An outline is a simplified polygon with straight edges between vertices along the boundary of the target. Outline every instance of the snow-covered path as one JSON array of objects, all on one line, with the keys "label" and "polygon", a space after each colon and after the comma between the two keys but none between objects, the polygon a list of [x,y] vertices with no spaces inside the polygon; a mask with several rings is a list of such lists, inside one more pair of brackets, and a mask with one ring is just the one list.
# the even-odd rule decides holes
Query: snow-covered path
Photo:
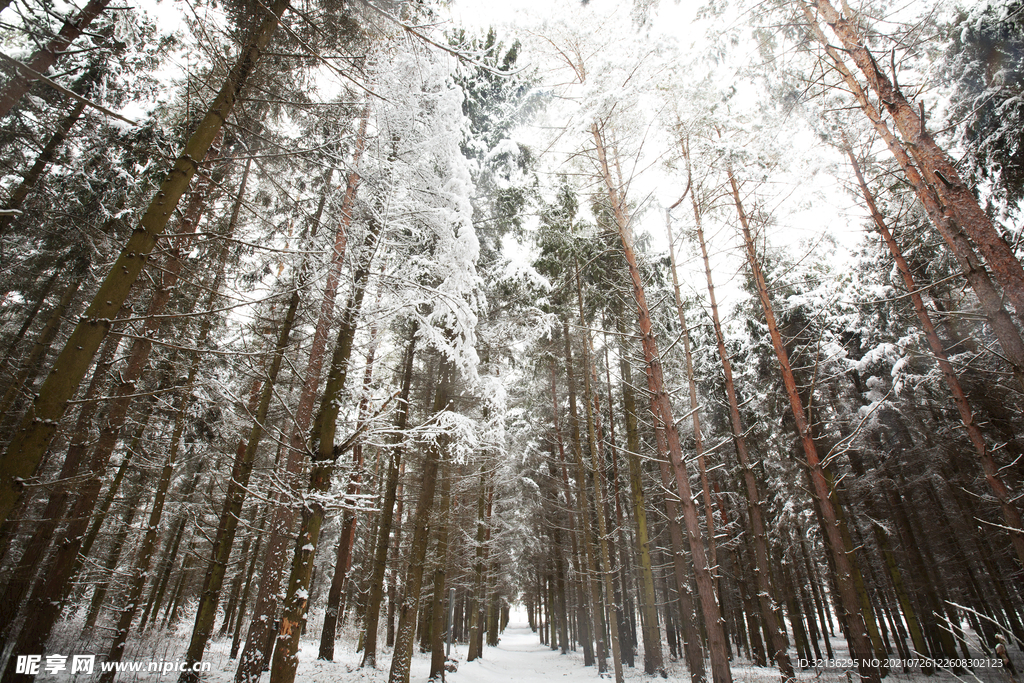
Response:
[{"label": "snow-covered path", "polygon": [[564,656],[540,643],[537,634],[532,632],[526,624],[510,624],[502,634],[498,646],[485,648],[484,657],[473,662],[461,662],[457,672],[447,675],[447,683],[497,683],[508,681],[519,683],[538,683],[556,680],[569,681],[583,681],[596,679],[596,671],[582,667],[582,662],[572,655]]},{"label": "snow-covered path", "polygon": [[[445,683],[550,683],[556,681],[567,683],[593,683],[602,680],[595,667],[584,667],[581,652],[562,655],[539,642],[538,634],[534,632],[524,623],[511,623],[502,634],[497,647],[485,647],[482,658],[470,663],[464,662],[465,651],[459,651],[459,669],[447,675]],[[947,671],[938,671],[935,676],[927,677],[920,673],[891,672],[885,680],[890,683],[938,683],[942,681],[967,681],[971,683],[1009,683],[1009,677],[999,669],[981,669],[958,677]],[[779,676],[773,668],[754,667],[748,663],[733,662],[731,668],[735,683],[777,683]],[[846,671],[841,669],[819,670],[797,670],[797,680],[818,683],[847,683]],[[666,662],[668,670],[668,682],[683,683],[691,680],[682,662]],[[642,658],[638,657],[638,668],[624,668],[625,681],[660,681],[665,679],[644,676],[642,669]],[[841,648],[843,644],[834,639],[832,647]],[[413,676],[412,681],[425,681],[425,674],[419,679]],[[609,671],[607,680],[613,680]]]},{"label": "snow-covered path", "polygon": [[[527,624],[518,620],[507,625],[496,647],[485,647],[481,659],[466,663],[467,645],[456,644],[451,656],[458,661],[458,671],[446,674],[446,683],[611,683],[613,679],[610,670],[603,679],[595,667],[584,667],[582,650],[563,655],[540,643],[538,633],[532,632]],[[390,648],[382,648],[376,669],[360,668],[361,654],[354,649],[358,632],[350,624],[337,643],[335,662],[317,660],[319,642],[315,637],[301,642],[297,683],[387,683],[391,656]],[[1009,676],[1002,669],[988,668],[957,676],[943,670],[930,677],[918,672],[892,671],[883,683],[1011,683]],[[214,642],[206,659],[211,665],[211,671],[204,676],[205,683],[233,683],[237,661],[228,659],[229,640],[222,639]],[[637,668],[624,667],[625,683],[689,683],[691,679],[683,662],[671,660],[666,649],[667,679],[643,675],[642,653],[638,653]],[[738,659],[730,663],[734,683],[779,683],[779,674],[774,668],[754,666],[746,660]],[[161,652],[164,661],[180,660],[188,641],[184,631],[169,639],[166,633],[160,635],[164,650],[160,651],[154,642],[143,643],[142,651]],[[798,683],[849,683],[845,669],[797,670]],[[430,656],[416,648],[411,667],[410,683],[428,683]],[[173,677],[142,673],[122,673],[117,683],[173,682]],[[82,674],[76,676],[49,676],[38,680],[56,683],[78,681],[85,683],[97,680],[93,676]],[[832,646],[838,656],[845,656],[845,642],[840,638],[832,638]],[[144,660],[147,656],[131,651],[131,659]],[[315,624],[308,629],[311,634],[319,633],[319,625]],[[1013,654],[1019,665],[1021,658],[1015,648]],[[267,683],[269,676],[263,675],[260,683]],[[87,646],[76,647],[78,651],[88,651]]]}]

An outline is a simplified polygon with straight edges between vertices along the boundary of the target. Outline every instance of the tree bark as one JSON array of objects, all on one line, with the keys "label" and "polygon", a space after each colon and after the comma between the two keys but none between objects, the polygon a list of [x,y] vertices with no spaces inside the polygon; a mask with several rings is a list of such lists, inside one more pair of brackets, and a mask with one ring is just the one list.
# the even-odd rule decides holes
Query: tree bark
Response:
[{"label": "tree bark", "polygon": [[[32,166],[24,176],[21,183],[14,189],[4,207],[7,212],[20,211],[25,200],[41,178],[44,172],[55,156],[57,150],[65,141],[71,130],[83,114],[86,105],[84,101],[79,101],[68,116],[62,118],[35,160]],[[16,219],[17,213],[6,213],[0,217],[0,237]]]},{"label": "tree bark", "polygon": [[[47,570],[33,588],[24,608],[33,616],[18,635],[15,646],[15,652],[42,652],[72,588],[72,579],[83,565],[83,558],[79,555],[83,539],[102,486],[102,476],[107,463],[106,456],[97,459],[95,453],[89,464],[88,478],[79,487],[78,496],[70,511],[69,522],[57,542],[57,548]],[[18,678],[15,672],[15,657],[8,660],[1,682],[8,683]],[[170,368],[169,363],[161,373],[158,389],[166,389],[169,384]]]},{"label": "tree bark", "polygon": [[884,74],[868,49],[852,17],[843,17],[828,0],[814,0],[814,5],[841,42],[846,52],[862,73],[881,103],[890,114],[925,179],[931,184],[955,220],[978,246],[989,265],[996,280],[1009,300],[1013,303],[1019,321],[1024,321],[1024,269],[1006,242],[995,229],[990,219],[960,176],[948,155],[942,150],[928,131],[923,117],[903,93],[900,87]]},{"label": "tree bark", "polygon": [[555,363],[551,364],[551,380],[553,411],[553,421],[558,451],[558,462],[561,472],[563,486],[562,490],[569,519],[569,531],[573,572],[576,579],[576,608],[577,638],[581,643],[584,651],[584,666],[594,666],[595,657],[591,635],[592,627],[587,599],[579,594],[587,595],[588,593],[583,587],[586,582],[579,537],[581,533],[571,498],[571,487],[569,482],[567,460],[564,451],[564,445],[559,424],[559,404],[557,396]]},{"label": "tree bark", "polygon": [[703,259],[713,323],[720,363],[723,370],[724,384],[729,405],[729,417],[735,451],[747,500],[747,510],[755,561],[753,570],[755,579],[757,599],[762,622],[768,639],[769,655],[779,669],[783,681],[793,681],[795,674],[788,652],[789,642],[772,606],[773,600],[770,579],[770,560],[760,492],[747,447],[744,428],[739,409],[739,402],[733,378],[732,367],[725,344],[724,334],[719,314],[712,273],[699,210],[696,198],[692,197],[697,237]]},{"label": "tree bark", "polygon": [[240,596],[233,628],[231,647],[229,655],[230,659],[236,659],[241,644],[242,628],[253,580],[256,574],[256,565],[259,559],[262,540],[262,533],[268,517],[268,512],[266,509],[261,516],[259,526],[256,532],[256,542],[252,551],[248,569],[245,576],[245,584]]},{"label": "tree bark", "polygon": [[22,368],[0,400],[0,415],[4,423],[8,424],[8,417],[16,406],[17,399],[23,388],[30,388],[38,375],[42,363],[58,333],[65,314],[74,301],[75,297],[87,274],[87,265],[80,262],[75,269],[79,271],[64,290],[61,298],[51,313],[32,348],[22,362]]},{"label": "tree bark", "polygon": [[[300,266],[300,273],[293,283],[295,288],[279,330],[278,338],[255,410],[254,422],[247,440],[239,442],[220,518],[211,549],[211,557],[205,575],[190,642],[185,656],[186,669],[178,679],[183,683],[198,681],[198,672],[191,671],[192,666],[201,660],[212,631],[240,514],[245,501],[248,484],[279,373],[300,299],[303,273]],[[244,198],[251,166],[251,157],[245,166],[226,232],[227,239],[233,235]],[[211,289],[210,308],[218,293],[221,277]],[[222,267],[228,252],[228,242],[225,238],[220,255]],[[314,235],[323,202],[314,220]]]},{"label": "tree bark", "polygon": [[878,110],[845,63],[836,48],[832,47],[809,7],[801,4],[810,28],[822,45],[863,111],[898,163],[932,223],[945,241],[974,292],[993,330],[1020,386],[1024,389],[1024,340],[1004,306],[1003,299],[970,242],[956,221],[948,216],[934,187],[924,180],[903,145],[884,122]]},{"label": "tree bark", "polygon": [[[132,623],[137,612],[147,580],[152,559],[157,545],[159,528],[163,510],[170,487],[179,449],[178,440],[173,440],[161,471],[161,476],[154,495],[154,500],[147,523],[145,534],[130,575],[128,579],[128,590],[125,604],[120,612],[115,628],[113,641],[106,662],[118,662],[122,659]],[[183,497],[187,500],[196,487],[200,474],[197,470]],[[112,669],[103,673],[100,679],[101,683],[112,683],[117,672]]]},{"label": "tree bark", "polygon": [[486,502],[488,486],[486,465],[481,465],[480,488],[477,505],[477,525],[475,543],[474,579],[472,596],[469,603],[469,629],[467,662],[473,661],[481,656],[481,645],[480,632],[482,628],[480,621],[480,606],[483,598],[484,586],[484,574],[487,521],[486,516]]},{"label": "tree bark", "polygon": [[[298,478],[307,450],[307,438],[326,353],[327,336],[334,317],[334,308],[359,182],[361,178],[358,171],[365,142],[366,115],[361,122],[353,153],[352,168],[347,178],[339,223],[336,229],[318,318],[310,348],[310,352],[299,400],[296,408],[286,463],[286,470],[291,478]],[[268,653],[264,652],[272,623],[271,614],[276,611],[276,596],[284,567],[287,539],[294,521],[295,511],[282,503],[275,509],[271,539],[267,547],[256,606],[244,649],[236,675],[236,683],[252,683],[258,679]]]},{"label": "tree bark", "polygon": [[193,670],[193,665],[201,661],[214,627],[214,622],[237,528],[259,444],[262,438],[268,413],[285,351],[290,343],[290,337],[300,299],[299,289],[295,288],[280,328],[273,356],[265,377],[248,440],[239,442],[217,529],[212,544],[210,560],[205,576],[188,649],[185,656],[186,667],[179,678],[180,683],[193,683],[199,680],[198,671]]},{"label": "tree bark", "polygon": [[95,586],[83,630],[83,638],[91,635],[105,603],[110,583],[121,557],[125,541],[131,531],[131,526],[138,511],[139,505],[147,477],[144,471],[136,484],[133,493],[125,502],[125,512],[122,518],[118,529],[110,545],[102,571],[102,575]]},{"label": "tree bark", "polygon": [[444,609],[446,593],[451,498],[450,493],[452,475],[448,464],[441,462],[441,501],[440,518],[438,524],[435,564],[431,615],[432,619],[430,644],[431,660],[429,680],[439,680],[444,681],[446,656],[445,651],[445,635],[446,613]]},{"label": "tree bark", "polygon": [[[352,559],[357,520],[357,497],[361,491],[363,463],[363,447],[361,439],[353,445],[354,468],[346,493],[342,527],[336,551],[335,568],[329,590],[319,650],[318,659],[329,661],[333,661],[337,622],[341,616],[340,611],[343,592]],[[375,327],[371,331],[371,346],[366,356],[362,387],[362,393],[358,409],[357,434],[363,430],[369,417],[369,401],[377,340],[377,331]]]},{"label": "tree bark", "polygon": [[[714,572],[718,574],[717,548],[714,518],[702,438],[700,409],[698,401],[689,328],[686,321],[678,276],[670,212],[666,209],[666,229],[669,246],[670,264],[676,308],[683,342],[689,388],[690,407],[699,474],[702,485],[702,494],[705,510],[705,521],[707,526],[709,559]],[[699,231],[701,218],[697,202],[693,194],[691,195],[696,224]]]},{"label": "tree bark", "polygon": [[[24,65],[33,71],[43,74],[56,64],[59,57],[105,9],[111,0],[92,0],[73,18],[66,19],[59,33],[45,45],[37,50]],[[18,73],[0,91],[0,117],[6,116],[28,91],[35,79],[32,75],[18,67]]]},{"label": "tree bark", "polygon": [[181,541],[183,537],[188,520],[187,515],[182,511],[170,528],[175,529],[175,533],[167,537],[161,559],[158,565],[160,569],[156,573],[158,580],[153,584],[146,607],[142,614],[138,628],[139,632],[143,632],[158,621],[158,614],[163,606],[163,602],[174,566],[174,560],[177,556]]},{"label": "tree bark", "polygon": [[609,549],[603,469],[604,465],[603,440],[599,432],[598,417],[600,413],[597,394],[592,386],[593,363],[592,356],[593,350],[584,312],[582,286],[579,264],[574,257],[574,267],[579,315],[582,337],[584,391],[588,446],[590,451],[596,515],[606,609],[613,663],[613,669],[616,683],[623,683],[623,677],[617,607],[614,603],[613,571]]},{"label": "tree bark", "polygon": [[[30,625],[37,638],[46,639],[53,624],[46,621],[59,617],[59,610],[53,603],[55,595],[66,595],[65,584],[71,580],[81,563],[75,560],[83,539],[81,532],[73,533],[69,529],[86,523],[98,498],[102,483],[100,478],[113,451],[128,415],[138,382],[146,369],[153,344],[152,339],[158,332],[163,322],[162,315],[177,284],[182,265],[179,253],[189,234],[195,231],[208,198],[209,182],[205,177],[200,179],[190,201],[180,232],[168,254],[161,281],[150,302],[142,332],[134,342],[120,377],[120,383],[107,409],[106,421],[89,456],[91,477],[81,488],[74,507],[76,511],[58,556],[47,576],[47,603]],[[78,460],[84,456],[74,442],[65,457],[65,462],[78,470]],[[83,410],[79,420],[81,426],[83,415],[90,411]],[[51,505],[60,504],[50,500]]]},{"label": "tree bark", "polygon": [[634,516],[637,532],[637,543],[640,556],[641,580],[641,607],[643,616],[644,662],[645,673],[649,675],[661,674],[664,669],[650,548],[645,497],[639,453],[640,441],[636,403],[629,362],[625,357],[620,357],[620,372],[622,381],[623,409],[625,416],[627,440],[626,449]]},{"label": "tree bark", "polygon": [[[341,400],[372,262],[383,225],[383,221],[371,220],[364,243],[362,261],[354,273],[353,287],[340,322],[338,337],[310,446],[312,462],[307,498],[303,507],[298,535],[272,667],[272,676],[276,683],[289,683],[294,680],[298,662],[297,656],[301,626],[305,619],[312,570],[326,509],[323,501],[331,486],[335,464],[347,446],[337,443],[336,432]],[[344,442],[351,446],[352,438]],[[362,131],[365,135],[365,117]]]},{"label": "tree bark", "polygon": [[607,655],[604,637],[605,631],[605,621],[594,555],[593,541],[594,535],[587,489],[586,474],[580,432],[580,423],[577,405],[576,387],[571,347],[571,339],[568,324],[563,322],[563,331],[572,439],[571,443],[576,462],[577,514],[581,522],[579,543],[582,547],[586,573],[582,579],[589,594],[591,615],[593,628],[591,632],[594,638],[597,664],[600,673],[607,671]]}]

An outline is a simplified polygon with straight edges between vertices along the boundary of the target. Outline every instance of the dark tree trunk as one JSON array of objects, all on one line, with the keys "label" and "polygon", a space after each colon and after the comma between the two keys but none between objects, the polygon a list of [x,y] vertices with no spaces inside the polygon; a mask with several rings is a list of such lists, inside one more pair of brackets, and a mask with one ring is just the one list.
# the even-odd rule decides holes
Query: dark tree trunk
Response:
[{"label": "dark tree trunk", "polygon": [[[403,447],[399,445],[400,436],[396,436],[392,447],[381,504],[377,538],[369,585],[363,632],[363,656],[360,667],[376,667],[377,639],[381,605],[384,593],[384,581],[400,473]],[[416,326],[413,325],[405,353],[402,385],[400,398],[401,404],[395,425],[396,433],[401,434],[408,426],[409,402],[416,342]]]},{"label": "dark tree trunk", "polygon": [[[420,478],[420,496],[412,519],[414,527],[410,553],[407,568],[393,657],[389,674],[389,683],[409,683],[410,667],[414,644],[414,633],[418,616],[423,575],[429,538],[428,522],[432,509],[438,471],[447,446],[447,435],[439,435],[425,445],[425,460]],[[449,407],[449,393],[455,366],[446,358],[442,358],[432,414],[438,416]]]}]

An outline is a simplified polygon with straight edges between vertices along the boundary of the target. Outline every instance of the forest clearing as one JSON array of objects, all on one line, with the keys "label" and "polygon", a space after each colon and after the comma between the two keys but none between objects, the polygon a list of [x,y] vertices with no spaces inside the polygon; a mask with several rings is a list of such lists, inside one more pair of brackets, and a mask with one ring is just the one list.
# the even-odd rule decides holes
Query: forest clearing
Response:
[{"label": "forest clearing", "polygon": [[1024,136],[1024,0],[886,0],[549,0],[499,4],[468,0],[0,0],[0,681],[324,682],[674,680],[697,683],[962,681],[1021,683],[1024,645]]}]

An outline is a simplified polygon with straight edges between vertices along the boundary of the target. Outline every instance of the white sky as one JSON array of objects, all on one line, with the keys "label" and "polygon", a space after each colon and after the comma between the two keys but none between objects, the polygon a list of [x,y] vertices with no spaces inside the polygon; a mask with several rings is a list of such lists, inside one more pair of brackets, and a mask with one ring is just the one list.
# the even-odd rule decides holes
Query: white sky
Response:
[{"label": "white sky", "polygon": [[[493,26],[506,43],[517,37],[527,46],[521,54],[521,65],[536,67],[546,90],[575,100],[557,99],[536,123],[516,136],[537,150],[549,149],[553,152],[543,160],[543,180],[554,180],[552,173],[581,170],[566,159],[588,145],[590,93],[578,87],[565,87],[573,74],[559,62],[553,46],[576,30],[588,37],[586,26],[596,26],[609,46],[636,40],[637,30],[630,17],[630,0],[593,0],[585,6],[578,0],[515,0],[507,3],[490,0],[455,0],[446,8],[453,22],[480,33]],[[830,172],[820,172],[827,164],[821,160],[812,177],[781,173],[772,176],[772,186],[763,196],[775,195],[780,227],[770,238],[773,245],[796,250],[801,242],[816,241],[823,231],[835,236],[843,248],[852,249],[861,239],[864,213]],[[663,206],[676,202],[684,185],[681,177],[666,170],[664,161],[675,154],[672,141],[653,123],[629,195],[634,202],[644,200],[648,210],[639,216],[634,229],[651,233],[653,249],[663,253],[666,249]],[[662,45],[685,58],[706,51],[707,23],[694,20],[699,2],[674,2],[667,0],[652,9],[651,20],[639,42]],[[712,251],[719,254],[714,267],[723,287],[723,298],[728,299],[727,284],[743,268],[740,256],[729,257],[727,252],[736,245],[734,231],[709,226],[709,236],[716,235]],[[180,0],[141,0],[139,6],[154,17],[161,29],[181,28],[186,41],[192,40],[183,24],[191,7]],[[792,149],[792,157],[823,155],[843,162],[809,133],[790,136],[784,143]],[[698,264],[689,260],[693,250],[682,244],[679,253],[683,279],[695,291],[703,291],[703,275]],[[166,66],[165,80],[169,83],[190,67],[188,51],[181,52],[180,57]],[[731,63],[745,64],[755,60],[757,49],[742,42],[732,48]],[[677,237],[693,221],[687,201],[674,211]],[[127,106],[122,114],[139,121],[154,104],[138,102]],[[740,31],[746,17],[718,19],[717,31]],[[666,106],[649,97],[639,117],[654,120],[653,108]],[[745,94],[757,91],[735,80],[741,92],[734,100],[742,108]],[[571,133],[555,139],[552,132],[570,121]],[[718,64],[719,78],[731,81],[730,65]],[[527,253],[510,245],[510,258],[526,259]],[[679,80],[703,75],[698,71],[682,71],[676,75]],[[593,55],[594,62],[615,61],[613,54]],[[842,252],[837,258],[850,258]]]},{"label": "white sky", "polygon": [[[801,160],[797,173],[775,172],[759,194],[779,219],[779,227],[769,236],[772,246],[785,248],[795,260],[803,255],[801,244],[816,243],[824,232],[833,235],[840,244],[835,263],[849,263],[851,250],[862,240],[864,212],[837,180],[829,165],[845,177],[845,160],[808,130],[802,133],[782,129],[758,132],[759,136],[788,137],[767,141],[788,151],[787,161]],[[615,0],[593,0],[585,7],[577,0],[522,0],[500,4],[483,0],[457,0],[448,8],[453,19],[482,31],[493,25],[504,40],[515,34],[529,47],[520,56],[537,67],[546,88],[569,98],[579,94],[578,89],[558,87],[572,79],[571,72],[559,65],[552,43],[574,30],[585,31],[585,25],[613,26],[611,43],[617,31],[625,43],[636,30],[628,15],[632,2]],[[629,195],[634,202],[648,197],[649,210],[642,214],[635,225],[637,232],[649,232],[654,251],[667,251],[663,207],[677,201],[685,184],[680,176],[667,171],[660,156],[674,156],[673,141],[654,126],[650,131]],[[546,174],[574,170],[568,156],[590,144],[585,133],[589,123],[586,102],[556,100],[542,118],[521,135],[532,147],[554,151],[543,163]],[[699,3],[660,1],[642,41],[671,43],[682,57],[704,52],[706,24],[694,20]],[[719,294],[728,309],[744,266],[733,227],[712,224],[707,226]],[[681,244],[677,249],[684,291],[704,292],[703,266],[691,245]],[[741,43],[732,48],[731,63],[746,64],[757,61],[756,46]],[[688,199],[673,212],[677,244],[681,231],[693,223]],[[754,106],[749,98],[758,96],[756,89],[736,80],[741,93],[732,100],[737,107]],[[716,30],[740,32],[746,18],[720,19]],[[552,131],[568,122],[577,130],[551,143]],[[733,72],[727,63],[718,65],[718,78],[731,80]],[[642,116],[653,120],[655,106],[664,106],[650,101]],[[509,252],[514,259],[527,256],[521,248]],[[684,71],[677,76],[698,78],[704,74]]]}]

